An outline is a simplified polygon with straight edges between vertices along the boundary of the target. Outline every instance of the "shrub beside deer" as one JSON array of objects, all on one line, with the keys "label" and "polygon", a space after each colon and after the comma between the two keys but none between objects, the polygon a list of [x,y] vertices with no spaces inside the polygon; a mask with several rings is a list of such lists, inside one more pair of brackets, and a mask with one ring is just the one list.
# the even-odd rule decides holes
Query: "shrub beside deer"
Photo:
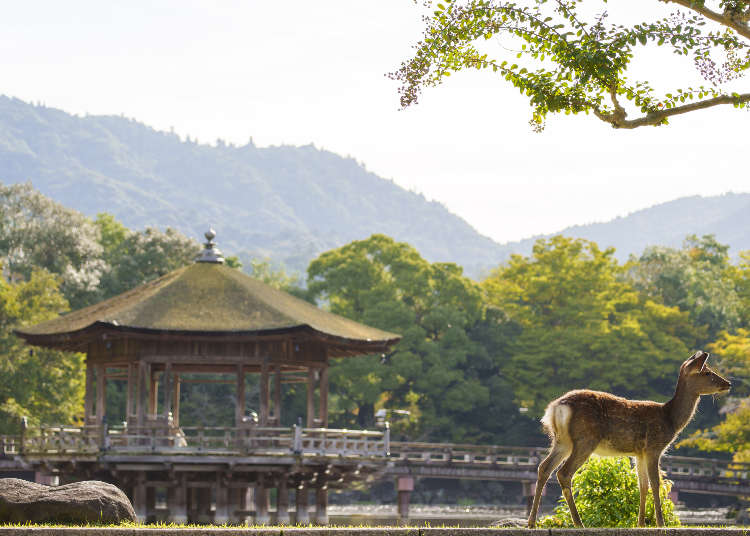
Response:
[{"label": "shrub beside deer", "polygon": [[605,456],[635,456],[639,484],[640,498],[638,526],[645,527],[645,505],[650,481],[653,495],[657,527],[664,526],[659,490],[660,486],[660,457],[694,415],[700,396],[730,391],[731,383],[707,367],[708,352],[698,351],[681,365],[674,397],[666,403],[630,400],[607,393],[588,390],[574,390],[553,401],[547,406],[542,422],[552,441],[550,454],[539,464],[537,485],[528,523],[530,529],[535,526],[542,491],[552,472],[558,467],[557,478],[576,527],[583,527],[571,490],[572,477],[578,468],[594,453]]}]

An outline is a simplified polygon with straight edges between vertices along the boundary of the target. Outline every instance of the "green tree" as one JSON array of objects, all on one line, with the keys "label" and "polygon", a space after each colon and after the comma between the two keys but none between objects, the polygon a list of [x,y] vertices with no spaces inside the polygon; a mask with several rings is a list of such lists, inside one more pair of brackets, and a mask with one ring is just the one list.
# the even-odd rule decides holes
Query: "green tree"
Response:
[{"label": "green tree", "polygon": [[245,271],[251,276],[273,287],[307,300],[307,291],[300,286],[300,275],[293,273],[288,273],[284,267],[274,267],[270,260],[251,259],[248,267]]},{"label": "green tree", "polygon": [[485,368],[498,368],[482,344],[472,339],[472,328],[489,340],[497,322],[484,322],[482,298],[477,284],[462,275],[461,267],[446,263],[429,263],[412,247],[382,235],[373,235],[369,239],[354,242],[323,254],[311,263],[308,269],[308,286],[311,296],[328,304],[331,311],[379,328],[400,333],[403,337],[390,355],[368,356],[339,360],[331,369],[332,408],[336,422],[346,425],[372,426],[375,408],[411,410],[411,418],[395,423],[396,430],[414,437],[466,441],[478,438],[496,423],[486,424],[487,409],[492,406],[491,395],[504,387]]},{"label": "green tree", "polygon": [[95,224],[99,230],[104,262],[107,268],[101,277],[98,295],[95,301],[116,295],[159,277],[194,261],[200,250],[198,242],[171,228],[167,228],[164,233],[154,228],[147,228],[143,231],[139,232],[129,230],[109,214],[103,213],[98,215]]},{"label": "green tree", "polygon": [[0,184],[0,260],[4,260],[5,271],[13,278],[20,277],[28,279],[35,268],[42,268],[61,276],[61,289],[73,308],[77,308],[87,303],[96,295],[102,274],[106,271],[107,265],[102,259],[102,250],[97,229],[90,220],[78,212],[60,205],[34,189],[30,183],[7,186]]},{"label": "green tree", "polygon": [[[390,76],[401,82],[400,93],[402,107],[416,103],[422,88],[440,84],[445,77],[465,69],[490,70],[517,88],[528,97],[533,110],[531,124],[541,130],[548,113],[590,113],[615,128],[634,128],[646,125],[664,125],[672,116],[725,104],[744,107],[750,99],[750,93],[724,92],[718,86],[742,75],[750,66],[750,25],[750,2],[746,0],[666,0],[679,6],[676,13],[664,12],[664,16],[634,24],[608,20],[605,0],[597,10],[578,0],[532,0],[513,2],[498,0],[441,0],[427,3],[433,10],[425,19],[424,36],[416,45],[414,55]],[[676,54],[691,59],[698,73],[712,84],[686,88],[667,88],[665,92],[654,89],[648,81],[630,73],[637,53],[653,47],[666,47]]]},{"label": "green tree", "polygon": [[720,368],[729,375],[733,383],[732,396],[722,409],[726,419],[707,430],[700,430],[681,442],[678,446],[696,447],[702,450],[733,453],[734,461],[750,462],[750,382],[750,330],[741,328],[734,333],[721,332],[716,341],[707,348],[716,358]]},{"label": "green tree", "polygon": [[59,289],[61,278],[41,269],[34,269],[27,280],[9,284],[4,278],[0,278],[0,388],[0,434],[18,434],[20,418],[26,416],[31,424],[50,423],[69,424],[83,412],[84,375],[83,355],[27,346],[13,334],[13,329],[51,319],[68,309],[68,304]]},{"label": "green tree", "polygon": [[488,300],[521,326],[521,333],[515,340],[505,369],[507,376],[514,388],[517,401],[536,415],[541,415],[547,403],[570,389],[585,388],[614,392],[621,395],[652,398],[665,396],[673,390],[676,371],[696,339],[696,330],[690,323],[687,314],[645,298],[623,279],[623,269],[613,257],[614,249],[600,250],[594,242],[557,236],[548,240],[542,239],[535,244],[531,258],[515,255],[481,284]]},{"label": "green tree", "polygon": [[741,305],[741,324],[745,326],[750,325],[750,251],[745,251],[739,253],[739,262],[734,268],[733,277],[735,285],[735,289]]},{"label": "green tree", "polygon": [[628,265],[628,276],[634,287],[651,298],[668,306],[675,306],[689,313],[693,325],[707,327],[705,335],[698,343],[702,345],[714,340],[721,330],[733,330],[741,325],[745,307],[738,289],[742,283],[743,271],[731,264],[727,246],[718,243],[713,235],[707,235],[700,238],[692,234],[686,238],[681,249],[658,246],[648,247],[638,259],[632,258]]}]

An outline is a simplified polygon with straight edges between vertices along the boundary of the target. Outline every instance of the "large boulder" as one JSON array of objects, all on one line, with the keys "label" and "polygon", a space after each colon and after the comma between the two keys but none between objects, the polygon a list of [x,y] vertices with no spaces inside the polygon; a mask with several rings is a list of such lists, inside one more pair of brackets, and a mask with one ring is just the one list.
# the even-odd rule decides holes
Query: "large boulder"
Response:
[{"label": "large boulder", "polygon": [[78,524],[95,523],[112,524],[136,520],[135,512],[127,496],[114,485],[99,481],[85,481],[59,486],[48,486],[13,478],[2,478],[0,482],[0,522],[11,523],[73,523]]}]

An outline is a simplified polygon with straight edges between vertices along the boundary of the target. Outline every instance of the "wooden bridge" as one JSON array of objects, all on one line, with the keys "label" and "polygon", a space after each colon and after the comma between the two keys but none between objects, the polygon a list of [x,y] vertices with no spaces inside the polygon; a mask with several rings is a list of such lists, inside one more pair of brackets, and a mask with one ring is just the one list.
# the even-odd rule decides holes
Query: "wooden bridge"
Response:
[{"label": "wooden bridge", "polygon": [[[487,446],[390,441],[390,430],[364,431],[295,427],[182,427],[172,430],[163,427],[137,428],[96,426],[27,428],[18,436],[0,436],[0,469],[24,468],[65,475],[73,466],[92,476],[102,467],[109,467],[123,475],[129,471],[160,470],[170,473],[214,467],[224,467],[226,474],[250,471],[249,467],[295,466],[300,480],[332,487],[344,487],[348,481],[367,473],[377,477],[439,478],[535,482],[537,465],[548,449],[533,447]],[[707,458],[665,456],[661,465],[677,491],[737,496],[750,496],[750,464]]]}]

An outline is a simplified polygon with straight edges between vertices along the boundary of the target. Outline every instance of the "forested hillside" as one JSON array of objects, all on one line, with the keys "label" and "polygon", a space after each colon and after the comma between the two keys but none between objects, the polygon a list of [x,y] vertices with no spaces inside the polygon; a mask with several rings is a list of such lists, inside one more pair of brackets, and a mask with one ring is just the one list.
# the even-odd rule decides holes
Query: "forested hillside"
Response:
[{"label": "forested hillside", "polygon": [[493,265],[503,257],[502,248],[441,205],[368,172],[361,163],[311,146],[257,148],[251,141],[239,148],[219,141],[214,147],[180,139],[177,135],[157,131],[139,122],[116,116],[77,117],[55,109],[27,104],[17,99],[0,97],[0,183],[8,184],[29,181],[44,194],[91,217],[105,210],[131,228],[170,226],[193,238],[200,238],[210,223],[218,232],[220,245],[226,251],[244,258],[270,258],[302,273],[310,260],[323,251],[380,232],[415,245],[430,260],[456,262],[470,268]]},{"label": "forested hillside", "polygon": [[[537,237],[502,245],[476,232],[468,223],[445,208],[372,173],[356,161],[312,146],[256,148],[251,141],[239,148],[219,141],[213,146],[180,139],[177,135],[158,131],[136,121],[116,116],[73,116],[62,111],[0,96],[0,183],[32,182],[42,193],[91,217],[105,210],[131,228],[170,226],[192,238],[200,238],[209,223],[219,232],[218,240],[224,251],[244,259],[267,258],[294,271],[303,273],[310,261],[324,251],[379,232],[414,245],[427,260],[455,262],[476,279],[513,253],[530,254]],[[750,194],[730,194],[711,198],[689,197],[645,209],[609,222],[584,225],[563,229],[559,234],[593,240],[603,247],[614,246],[621,261],[651,245],[679,246],[686,235],[714,234],[720,242],[729,245],[731,254],[750,248]]]}]

